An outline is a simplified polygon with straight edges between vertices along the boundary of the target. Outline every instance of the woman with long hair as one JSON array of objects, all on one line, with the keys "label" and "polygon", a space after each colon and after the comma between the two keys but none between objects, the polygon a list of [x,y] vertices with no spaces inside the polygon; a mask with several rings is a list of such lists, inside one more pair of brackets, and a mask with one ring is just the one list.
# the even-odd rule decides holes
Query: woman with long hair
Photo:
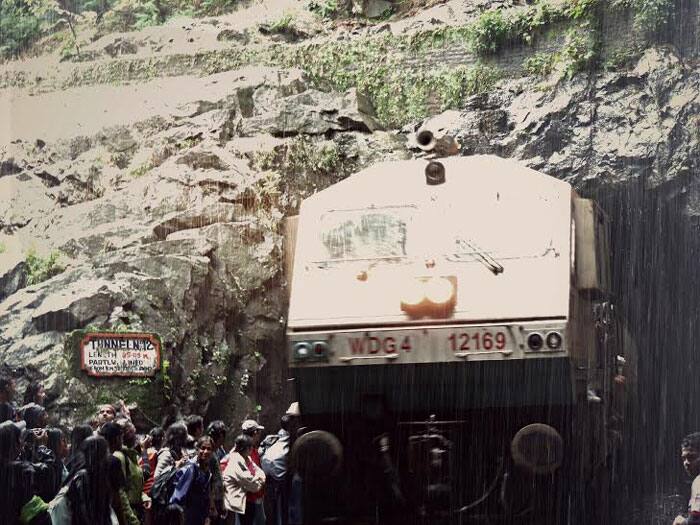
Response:
[{"label": "woman with long hair", "polygon": [[47,431],[47,448],[51,450],[57,460],[57,465],[56,467],[59,472],[60,478],[59,486],[67,479],[68,471],[65,463],[68,457],[68,445],[66,437],[63,431],[59,428],[49,428]]},{"label": "woman with long hair", "polygon": [[77,425],[72,429],[70,437],[70,449],[68,457],[66,461],[66,467],[69,476],[75,473],[84,466],[84,457],[81,451],[81,445],[87,438],[93,435],[93,430],[90,424],[84,424],[80,425]]},{"label": "woman with long hair", "polygon": [[165,433],[165,440],[164,447],[158,451],[156,467],[154,475],[156,479],[164,472],[173,467],[179,468],[188,459],[184,457],[184,449],[187,440],[188,434],[186,425],[182,422],[177,422],[170,426]]},{"label": "woman with long hair", "polygon": [[109,452],[107,441],[102,436],[92,436],[85,439],[81,446],[84,464],[69,480],[69,485],[67,493],[72,515],[72,525],[111,525],[111,488],[109,482],[109,470],[108,466]]},{"label": "woman with long hair", "polygon": [[45,408],[36,404],[31,404],[22,408],[22,417],[26,424],[26,429],[38,429],[45,428],[48,422],[48,414]]},{"label": "woman with long hair", "polygon": [[225,509],[230,512],[227,524],[233,525],[237,516],[241,525],[253,525],[255,518],[255,505],[247,505],[247,493],[254,493],[260,491],[265,483],[265,475],[262,469],[256,466],[251,457],[253,442],[251,437],[245,434],[241,434],[235,438],[234,447],[230,454],[228,463],[223,473],[223,478],[225,489]]},{"label": "woman with long hair", "polygon": [[63,461],[66,455],[67,447],[61,430],[57,428],[50,428],[43,431],[41,436],[37,435],[38,431],[34,430],[30,434],[34,441],[31,458],[27,456],[25,459],[32,461],[35,472],[35,486],[36,492],[44,501],[49,502],[55,497],[66,477]]},{"label": "woman with long hair", "polygon": [[212,474],[210,461],[213,455],[213,440],[208,436],[201,436],[195,444],[196,457],[188,461],[186,465],[177,472],[175,489],[170,500],[170,505],[176,505],[183,509],[184,521],[187,525],[204,525],[209,517],[211,498],[211,484]]},{"label": "woman with long hair", "polygon": [[165,435],[164,430],[160,427],[153,427],[142,442],[142,453],[138,464],[142,468],[144,479],[143,491],[146,495],[150,495],[150,491],[155,479],[155,474],[157,458],[157,454],[162,447]]},{"label": "woman with long hair", "polygon": [[5,495],[0,506],[0,525],[15,525],[20,522],[32,525],[47,524],[51,523],[46,503],[34,494],[34,470],[29,462],[19,460],[22,447],[21,440],[21,431],[14,423],[7,421],[0,425],[0,494]]},{"label": "woman with long hair", "polygon": [[24,405],[34,404],[38,405],[43,406],[44,402],[46,398],[46,393],[44,387],[42,383],[37,381],[31,381],[28,385],[24,393],[23,404]]}]

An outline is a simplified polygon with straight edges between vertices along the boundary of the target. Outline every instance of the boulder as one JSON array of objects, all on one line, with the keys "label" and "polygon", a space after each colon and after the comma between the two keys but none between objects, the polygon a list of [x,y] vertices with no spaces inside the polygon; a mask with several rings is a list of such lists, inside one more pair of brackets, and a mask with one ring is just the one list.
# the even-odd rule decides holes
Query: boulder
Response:
[{"label": "boulder", "polygon": [[380,128],[366,99],[353,89],[341,95],[309,89],[301,93],[289,96],[275,102],[273,107],[248,119],[244,119],[241,125],[243,135],[248,136],[265,133],[275,136],[286,136],[298,133],[313,135],[320,135],[335,131],[347,131],[352,130],[369,132]]},{"label": "boulder", "polygon": [[352,0],[352,10],[353,14],[360,15],[369,18],[376,18],[384,16],[393,11],[393,5],[390,1],[384,0]]},{"label": "boulder", "polygon": [[20,228],[27,226],[30,222],[48,214],[56,205],[46,193],[46,189],[40,181],[25,173],[10,175],[0,178],[0,193],[3,197],[0,201],[0,232],[11,233]]}]

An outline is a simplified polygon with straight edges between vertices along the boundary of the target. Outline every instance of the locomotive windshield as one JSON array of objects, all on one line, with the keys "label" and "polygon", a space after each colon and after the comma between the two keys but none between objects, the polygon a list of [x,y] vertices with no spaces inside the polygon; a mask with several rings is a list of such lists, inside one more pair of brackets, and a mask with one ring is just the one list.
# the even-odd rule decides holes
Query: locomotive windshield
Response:
[{"label": "locomotive windshield", "polygon": [[482,203],[458,207],[443,203],[439,206],[391,206],[344,210],[329,210],[319,216],[316,251],[309,259],[324,267],[328,264],[368,260],[381,260],[397,262],[418,258],[443,257],[449,261],[462,263],[483,262],[484,257],[503,260],[557,256],[562,247],[555,245],[556,224],[540,217],[524,214],[515,221],[505,221],[493,203]]},{"label": "locomotive windshield", "polygon": [[407,256],[407,235],[414,208],[407,206],[403,207],[389,207],[354,210],[333,210],[321,215],[320,234],[322,251],[319,261],[342,261],[363,259],[402,258]]}]

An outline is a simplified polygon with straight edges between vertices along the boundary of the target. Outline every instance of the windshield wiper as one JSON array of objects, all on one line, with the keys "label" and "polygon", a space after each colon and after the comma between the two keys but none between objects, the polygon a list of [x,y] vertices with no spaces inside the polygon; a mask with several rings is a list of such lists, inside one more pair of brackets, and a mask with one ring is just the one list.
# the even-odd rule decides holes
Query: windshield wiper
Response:
[{"label": "windshield wiper", "polygon": [[495,259],[482,249],[477,246],[472,240],[458,239],[456,241],[460,248],[463,249],[466,247],[476,256],[477,260],[489,269],[494,275],[498,275],[504,271],[504,267]]}]

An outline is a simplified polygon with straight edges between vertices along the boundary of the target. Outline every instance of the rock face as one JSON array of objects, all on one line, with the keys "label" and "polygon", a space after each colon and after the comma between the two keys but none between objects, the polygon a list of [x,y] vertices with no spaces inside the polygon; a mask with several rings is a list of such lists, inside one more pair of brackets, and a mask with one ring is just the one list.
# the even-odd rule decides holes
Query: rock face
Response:
[{"label": "rock face", "polygon": [[[353,89],[345,94],[314,91],[298,71],[269,71],[249,76],[233,73],[216,79],[232,86],[217,99],[194,99],[154,118],[108,126],[91,136],[68,136],[61,141],[36,143],[17,140],[6,146],[0,183],[4,197],[0,206],[0,228],[5,240],[45,262],[56,253],[65,270],[47,280],[26,286],[37,280],[22,257],[0,267],[0,362],[26,378],[42,378],[48,390],[53,413],[65,420],[78,421],[88,417],[98,403],[122,398],[136,404],[142,422],[157,422],[164,406],[175,404],[185,413],[197,412],[232,422],[250,416],[275,419],[288,401],[284,328],[287,301],[282,266],[282,207],[291,213],[300,200],[289,191],[309,193],[320,185],[329,185],[348,174],[343,168],[325,172],[311,158],[316,150],[332,152],[332,167],[345,163],[359,166],[396,149],[402,155],[400,139],[369,134],[378,127],[367,105]],[[81,370],[75,342],[67,336],[75,329],[147,331],[159,334],[164,344],[164,367],[155,378],[136,380],[88,378]],[[295,155],[294,171],[300,178],[291,186],[273,172],[285,154]],[[329,133],[339,133],[336,141],[326,139]],[[261,168],[265,154],[271,161]],[[384,140],[386,146],[370,149]]]}]

